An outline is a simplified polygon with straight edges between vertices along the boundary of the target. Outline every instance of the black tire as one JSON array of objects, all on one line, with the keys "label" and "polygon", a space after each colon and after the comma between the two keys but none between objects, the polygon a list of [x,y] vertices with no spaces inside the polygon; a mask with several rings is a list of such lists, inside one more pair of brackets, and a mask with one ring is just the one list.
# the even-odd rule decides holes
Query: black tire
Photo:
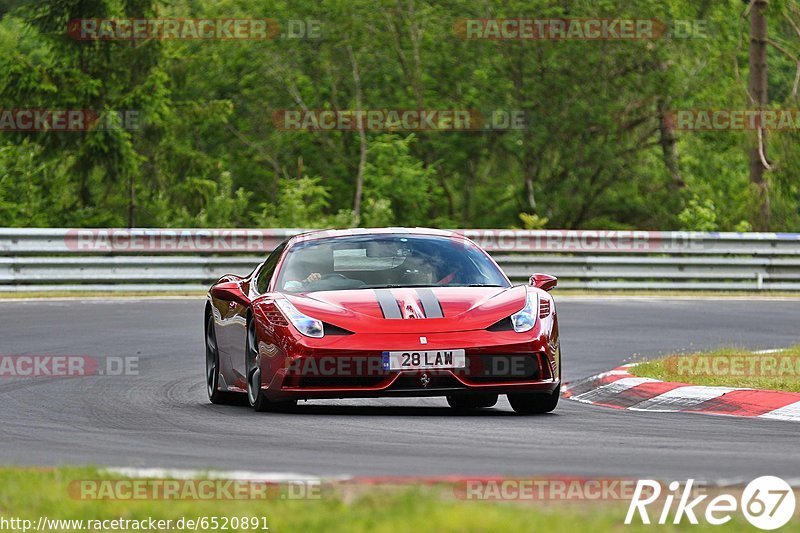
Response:
[{"label": "black tire", "polygon": [[457,410],[468,410],[493,407],[498,401],[498,394],[482,393],[479,394],[448,395],[446,398],[450,407]]},{"label": "black tire", "polygon": [[215,328],[213,316],[211,312],[206,312],[205,337],[206,359],[206,375],[207,391],[210,402],[214,404],[229,405],[241,405],[243,401],[242,394],[219,390],[219,351],[215,333]]},{"label": "black tire", "polygon": [[261,389],[261,369],[256,329],[254,321],[250,321],[247,330],[247,337],[245,353],[246,360],[247,382],[247,397],[250,405],[257,412],[279,411],[286,410],[296,405],[296,401],[293,400],[276,402],[268,400]]},{"label": "black tire", "polygon": [[554,410],[558,403],[560,395],[560,385],[551,393],[508,394],[508,399],[514,411],[520,414],[541,414],[548,413]]}]

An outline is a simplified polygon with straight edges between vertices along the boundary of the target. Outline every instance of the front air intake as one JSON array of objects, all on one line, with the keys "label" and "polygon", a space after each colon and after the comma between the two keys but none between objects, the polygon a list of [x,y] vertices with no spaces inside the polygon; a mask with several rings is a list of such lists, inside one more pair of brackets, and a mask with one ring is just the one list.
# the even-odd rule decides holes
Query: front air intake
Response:
[{"label": "front air intake", "polygon": [[323,321],[323,329],[325,335],[351,335],[355,333],[345,329],[328,323]]},{"label": "front air intake", "polygon": [[509,316],[499,321],[486,328],[487,331],[497,332],[502,331],[513,331],[514,329],[513,324]]}]

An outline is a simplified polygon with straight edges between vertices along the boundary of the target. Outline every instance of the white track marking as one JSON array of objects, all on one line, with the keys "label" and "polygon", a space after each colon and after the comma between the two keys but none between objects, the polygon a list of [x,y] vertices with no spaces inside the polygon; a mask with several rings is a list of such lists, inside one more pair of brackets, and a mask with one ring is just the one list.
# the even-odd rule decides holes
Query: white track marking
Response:
[{"label": "white track marking", "polygon": [[721,396],[737,389],[724,387],[686,386],[677,388],[641,402],[629,408],[630,410],[643,411],[674,412],[682,411],[707,401]]},{"label": "white track marking", "polygon": [[788,421],[800,421],[800,402],[796,402],[767,413],[760,415],[760,418],[774,419]]},{"label": "white track marking", "polygon": [[343,481],[351,478],[351,476],[333,476],[325,478],[308,474],[240,471],[209,471],[185,469],[139,468],[125,467],[105,468],[103,472],[134,478],[150,478],[159,479],[163,478],[176,479],[219,479],[241,481],[255,481],[273,483],[278,483],[336,481]]},{"label": "white track marking", "polygon": [[658,381],[650,378],[645,378],[632,377],[621,379],[599,387],[585,393],[575,396],[570,399],[586,403],[594,403],[594,399],[599,396],[603,397],[612,394],[616,394],[645,383]]}]

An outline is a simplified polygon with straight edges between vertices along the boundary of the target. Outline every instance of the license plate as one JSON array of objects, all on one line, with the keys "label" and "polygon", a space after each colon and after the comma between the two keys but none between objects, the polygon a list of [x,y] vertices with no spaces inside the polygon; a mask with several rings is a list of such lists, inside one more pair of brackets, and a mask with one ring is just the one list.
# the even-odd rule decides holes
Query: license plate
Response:
[{"label": "license plate", "polygon": [[465,350],[461,349],[455,349],[453,350],[428,350],[406,351],[391,351],[383,352],[383,370],[389,370],[443,369],[450,369],[465,368],[466,364]]}]

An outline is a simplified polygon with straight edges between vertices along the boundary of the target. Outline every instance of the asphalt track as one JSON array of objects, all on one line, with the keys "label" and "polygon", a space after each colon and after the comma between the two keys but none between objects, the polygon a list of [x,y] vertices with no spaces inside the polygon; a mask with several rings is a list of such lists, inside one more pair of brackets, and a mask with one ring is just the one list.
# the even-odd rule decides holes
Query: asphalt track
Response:
[{"label": "asphalt track", "polygon": [[[207,402],[203,372],[202,299],[113,300],[109,301],[0,301],[0,354],[49,354],[140,357],[139,376],[60,378],[0,378],[0,465],[85,464],[142,467],[205,468],[318,475],[409,476],[464,475],[555,475],[655,477],[663,479],[746,479],[770,474],[800,479],[800,423],[685,414],[643,413],[615,410],[562,400],[554,415],[516,417],[503,397],[496,408],[475,415],[455,416],[442,398],[307,402],[290,414],[256,414],[246,407],[213,406]],[[607,299],[571,297],[558,301],[566,381],[612,368],[636,355],[653,356],[668,352],[735,344],[765,350],[800,342],[800,300]]]}]

